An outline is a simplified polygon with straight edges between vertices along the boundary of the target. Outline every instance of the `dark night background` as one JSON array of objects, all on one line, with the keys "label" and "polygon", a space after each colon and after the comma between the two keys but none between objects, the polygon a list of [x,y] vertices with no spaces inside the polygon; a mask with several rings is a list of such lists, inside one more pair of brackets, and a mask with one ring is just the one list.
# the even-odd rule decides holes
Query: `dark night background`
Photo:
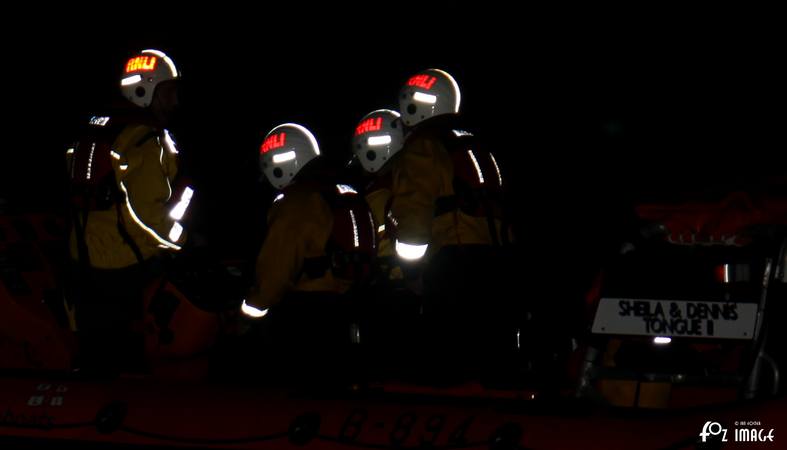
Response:
[{"label": "dark night background", "polygon": [[234,9],[231,5],[173,8],[158,16],[149,4],[110,12],[98,7],[81,10],[47,10],[46,19],[34,14],[5,18],[16,26],[4,29],[4,138],[0,193],[12,207],[28,209],[57,208],[62,185],[61,158],[81,120],[119,96],[118,76],[127,56],[146,47],[167,51],[184,74],[186,126],[176,131],[182,152],[191,155],[199,190],[204,194],[197,225],[221,254],[253,259],[263,234],[264,212],[270,191],[261,180],[256,161],[257,147],[268,130],[282,122],[296,121],[314,130],[324,152],[337,160],[348,157],[351,133],[358,119],[375,108],[396,108],[396,92],[410,74],[434,66],[452,73],[462,89],[462,109],[469,125],[500,158],[505,178],[515,196],[516,223],[524,241],[522,263],[534,278],[555,282],[599,261],[604,248],[626,222],[626,206],[635,200],[669,197],[683,191],[719,192],[743,187],[760,188],[773,176],[784,175],[783,104],[783,38],[779,45],[777,30],[733,10],[724,21],[704,13],[690,16],[684,11],[576,11],[545,14],[493,6],[452,8],[440,5],[411,7],[394,3],[359,15],[369,4],[355,8],[307,7]]}]

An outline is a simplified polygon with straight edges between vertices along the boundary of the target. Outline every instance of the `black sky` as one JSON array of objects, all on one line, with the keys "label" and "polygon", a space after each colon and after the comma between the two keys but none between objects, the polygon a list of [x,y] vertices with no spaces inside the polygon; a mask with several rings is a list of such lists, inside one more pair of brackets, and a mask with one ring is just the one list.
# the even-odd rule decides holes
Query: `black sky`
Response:
[{"label": "black sky", "polygon": [[254,248],[247,242],[258,240],[267,189],[259,180],[255,151],[263,135],[276,124],[294,121],[313,129],[326,153],[338,159],[348,156],[351,132],[358,119],[375,108],[393,108],[399,86],[413,72],[433,66],[452,72],[462,88],[464,114],[483,142],[499,155],[516,197],[517,220],[528,235],[546,234],[559,242],[593,239],[622,220],[624,206],[633,199],[688,190],[732,189],[758,182],[768,173],[784,173],[784,138],[777,139],[784,118],[781,62],[784,52],[774,29],[743,16],[718,20],[703,14],[687,17],[683,11],[633,12],[619,18],[610,11],[569,11],[543,15],[528,11],[474,5],[462,9],[423,5],[409,10],[397,3],[362,12],[368,5],[338,10],[324,4],[314,11],[306,4],[239,10],[230,5],[171,7],[160,17],[151,10],[102,11],[99,7],[31,14],[20,18],[21,28],[5,31],[6,138],[0,194],[28,207],[56,203],[62,155],[78,123],[117,94],[119,70],[128,55],[144,48],[159,48],[170,54],[184,73],[188,125],[178,135],[183,150],[194,155],[203,189],[209,199],[204,212],[216,241],[230,248]]}]

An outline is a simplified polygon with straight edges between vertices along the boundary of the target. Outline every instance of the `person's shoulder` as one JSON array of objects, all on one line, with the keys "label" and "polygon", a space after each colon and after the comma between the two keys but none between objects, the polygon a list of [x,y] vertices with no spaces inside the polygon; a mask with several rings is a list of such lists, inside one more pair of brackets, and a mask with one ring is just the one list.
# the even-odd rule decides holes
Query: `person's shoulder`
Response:
[{"label": "person's shoulder", "polygon": [[[391,171],[387,169],[387,171],[379,175],[374,177],[367,181],[364,187],[364,194],[367,195],[373,193],[391,189],[392,181]],[[395,164],[393,157],[392,160],[389,164]],[[398,161],[398,153],[394,157]]]},{"label": "person's shoulder", "polygon": [[144,148],[152,145],[158,152],[159,146],[158,138],[159,132],[153,127],[148,125],[135,123],[122,124],[115,144],[118,150],[123,151],[127,151]]},{"label": "person's shoulder", "polygon": [[287,187],[284,191],[277,194],[269,210],[268,219],[269,224],[277,223],[279,227],[298,229],[315,224],[323,224],[331,218],[332,208],[317,185],[309,183],[298,183]]},{"label": "person's shoulder", "polygon": [[133,147],[142,147],[148,145],[152,145],[159,146],[158,138],[161,132],[157,126],[152,116],[145,110],[138,109],[130,109],[116,112],[113,118],[115,126],[119,128],[125,145]]},{"label": "person's shoulder", "polygon": [[435,117],[427,120],[411,129],[406,137],[404,149],[416,147],[438,147],[442,148],[447,146],[451,146],[451,143],[458,140],[472,139],[473,133],[467,130],[459,116],[455,115],[444,115]]},{"label": "person's shoulder", "polygon": [[450,132],[455,129],[459,129],[461,130],[466,128],[463,118],[459,115],[455,114],[446,114],[430,118],[418,124],[411,129],[407,137],[438,137]]},{"label": "person's shoulder", "polygon": [[281,192],[277,194],[274,200],[274,207],[282,211],[299,210],[306,208],[312,208],[320,204],[325,202],[323,194],[323,188],[319,183],[300,182],[289,186]]}]

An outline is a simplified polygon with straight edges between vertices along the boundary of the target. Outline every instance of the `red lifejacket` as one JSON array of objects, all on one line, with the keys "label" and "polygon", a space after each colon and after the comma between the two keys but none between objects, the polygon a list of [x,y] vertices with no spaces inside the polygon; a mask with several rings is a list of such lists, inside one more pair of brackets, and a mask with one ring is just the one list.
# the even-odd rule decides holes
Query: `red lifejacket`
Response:
[{"label": "red lifejacket", "polygon": [[[456,128],[449,127],[441,132],[441,140],[448,152],[453,164],[453,195],[437,198],[435,206],[435,217],[452,211],[459,210],[468,215],[487,219],[491,236],[496,244],[508,242],[508,225],[504,208],[504,192],[501,168],[493,153],[484,147],[472,133]],[[496,221],[502,222],[501,236],[498,236]]]},{"label": "red lifejacket", "polygon": [[323,186],[320,190],[320,194],[331,209],[333,216],[333,227],[329,238],[325,246],[325,256],[308,258],[304,262],[304,273],[311,278],[321,277],[327,270],[331,270],[334,276],[341,279],[348,280],[358,283],[367,281],[372,273],[372,266],[377,250],[376,232],[371,210],[363,197],[351,186],[340,184]]},{"label": "red lifejacket", "polygon": [[113,145],[119,135],[128,123],[108,116],[93,116],[84,127],[77,142],[67,151],[70,155],[70,161],[68,169],[70,193],[69,197],[72,207],[81,212],[108,209],[114,205],[119,195],[112,165]]}]

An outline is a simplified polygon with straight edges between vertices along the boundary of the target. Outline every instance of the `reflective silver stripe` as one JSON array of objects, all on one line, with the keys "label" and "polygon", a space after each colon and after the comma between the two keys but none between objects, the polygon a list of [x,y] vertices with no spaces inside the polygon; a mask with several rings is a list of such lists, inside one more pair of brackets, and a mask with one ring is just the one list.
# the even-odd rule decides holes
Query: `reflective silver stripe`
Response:
[{"label": "reflective silver stripe", "polygon": [[[172,194],[172,190],[168,175],[165,178],[168,190],[168,194],[165,201],[167,201],[168,202],[171,198]],[[164,167],[163,158],[164,153],[164,149],[159,140],[160,152],[160,164],[163,170]]]},{"label": "reflective silver stripe", "polygon": [[502,188],[503,183],[502,176],[499,167],[493,154],[490,152],[489,154],[492,162],[496,170],[499,183],[499,187],[500,185]]},{"label": "reflective silver stripe", "polygon": [[92,165],[94,154],[96,144],[92,143],[88,161],[86,177],[89,181],[91,179],[92,171]]},{"label": "reflective silver stripe", "polygon": [[164,140],[168,151],[173,154],[179,154],[179,152],[176,145],[169,132],[166,128],[164,131]]},{"label": "reflective silver stripe", "polygon": [[132,75],[132,76],[124,78],[120,81],[122,86],[126,86],[138,83],[138,82],[142,81],[142,79],[141,75]]},{"label": "reflective silver stripe", "polygon": [[398,220],[393,216],[392,211],[389,210],[387,214],[387,217],[391,222],[394,226],[398,226]]},{"label": "reflective silver stripe", "polygon": [[477,172],[478,177],[481,184],[485,183],[484,182],[484,179],[483,174],[476,158],[472,150],[467,151]]},{"label": "reflective silver stripe", "polygon": [[423,103],[431,104],[435,104],[437,101],[437,96],[430,94],[423,93],[423,92],[418,91],[414,93],[413,98],[416,101]]},{"label": "reflective silver stripe", "polygon": [[385,135],[381,136],[372,136],[367,139],[367,144],[370,146],[378,146],[387,145],[391,143],[392,139],[390,135]]},{"label": "reflective silver stripe", "polygon": [[357,194],[358,192],[352,187],[347,185],[341,184],[337,184],[336,187],[339,194],[347,194],[345,193]]},{"label": "reflective silver stripe", "polygon": [[247,304],[245,299],[244,299],[241,306],[241,310],[244,314],[253,318],[260,318],[265,316],[268,312],[268,308],[262,309],[262,310],[255,307]]},{"label": "reflective silver stripe", "polygon": [[183,229],[182,225],[180,225],[180,223],[176,221],[173,225],[168,235],[169,239],[174,242],[178,241],[182,235]]},{"label": "reflective silver stripe", "polygon": [[356,219],[353,211],[351,210],[349,211],[352,224],[353,228],[354,246],[355,248],[359,247],[359,234]]},{"label": "reflective silver stripe", "polygon": [[98,126],[102,126],[102,127],[106,125],[110,119],[110,117],[97,116],[93,116],[90,120],[90,124],[93,125]]},{"label": "reflective silver stripe", "polygon": [[296,155],[295,151],[286,151],[288,152],[274,154],[272,160],[274,164],[278,164],[290,161],[296,159]]},{"label": "reflective silver stripe", "polygon": [[376,240],[376,236],[374,232],[375,227],[374,224],[374,220],[371,212],[368,212],[369,220],[371,228],[370,228],[372,236],[372,239],[375,245],[377,244]]},{"label": "reflective silver stripe", "polygon": [[170,217],[175,220],[180,220],[183,218],[193,196],[193,191],[190,187],[186,187],[183,192],[179,201],[172,209],[169,214]]},{"label": "reflective silver stripe", "polygon": [[395,248],[398,255],[402,258],[408,260],[418,260],[424,256],[428,248],[428,244],[418,245],[404,243],[396,240],[395,244]]},{"label": "reflective silver stripe", "polygon": [[464,130],[460,130],[454,129],[453,132],[456,137],[467,136],[473,136],[473,134],[469,132]]}]

